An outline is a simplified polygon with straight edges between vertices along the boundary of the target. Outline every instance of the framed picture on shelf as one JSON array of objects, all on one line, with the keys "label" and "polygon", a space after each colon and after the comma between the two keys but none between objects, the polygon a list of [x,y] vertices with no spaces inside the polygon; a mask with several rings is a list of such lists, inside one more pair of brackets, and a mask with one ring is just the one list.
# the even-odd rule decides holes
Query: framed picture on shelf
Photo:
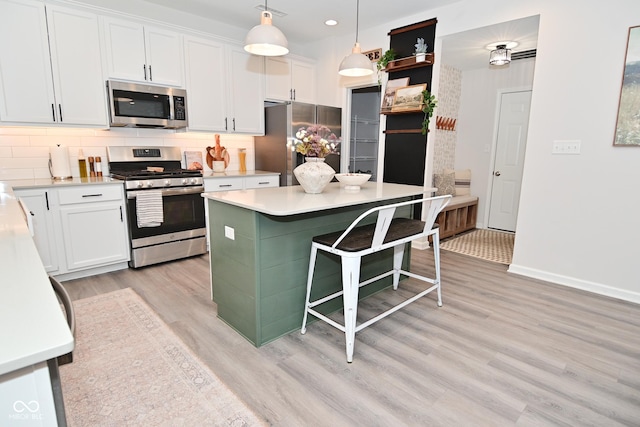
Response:
[{"label": "framed picture on shelf", "polygon": [[613,146],[640,146],[640,114],[637,113],[640,109],[640,25],[629,29],[625,62],[618,111],[614,141]]},{"label": "framed picture on shelf", "polygon": [[390,112],[392,108],[396,90],[400,87],[404,87],[408,86],[409,82],[409,76],[404,78],[389,80],[386,85],[384,94],[382,98],[381,113]]},{"label": "framed picture on shelf", "polygon": [[418,112],[422,111],[423,97],[422,93],[426,88],[427,84],[419,84],[399,88],[396,90],[391,112]]}]

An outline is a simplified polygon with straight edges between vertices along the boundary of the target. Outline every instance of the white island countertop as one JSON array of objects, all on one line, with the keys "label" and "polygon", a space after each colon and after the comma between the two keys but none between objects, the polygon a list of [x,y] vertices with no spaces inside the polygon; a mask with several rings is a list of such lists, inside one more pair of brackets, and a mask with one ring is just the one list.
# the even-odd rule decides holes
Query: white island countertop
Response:
[{"label": "white island countertop", "polygon": [[0,336],[2,340],[0,347],[0,375],[42,362],[70,352],[74,347],[74,341],[59,303],[41,261],[34,242],[27,227],[22,209],[10,190],[6,188],[0,190],[0,270],[2,274],[0,282]]},{"label": "white island countertop", "polygon": [[279,216],[294,215],[367,203],[423,195],[437,190],[433,188],[426,188],[421,186],[374,182],[366,182],[359,191],[345,190],[339,182],[331,183],[319,194],[306,194],[301,186],[293,186],[266,188],[251,190],[203,193],[203,197],[270,215]]}]

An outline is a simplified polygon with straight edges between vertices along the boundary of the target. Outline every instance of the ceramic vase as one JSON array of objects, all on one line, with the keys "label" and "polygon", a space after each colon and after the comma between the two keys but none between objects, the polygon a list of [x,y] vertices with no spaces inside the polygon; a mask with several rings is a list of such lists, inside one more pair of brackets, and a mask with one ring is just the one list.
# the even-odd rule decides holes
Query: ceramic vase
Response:
[{"label": "ceramic vase", "polygon": [[335,174],[335,170],[325,163],[325,158],[311,157],[306,157],[304,163],[296,167],[293,172],[296,178],[306,193],[313,194],[318,194],[322,192],[326,186],[333,178]]}]

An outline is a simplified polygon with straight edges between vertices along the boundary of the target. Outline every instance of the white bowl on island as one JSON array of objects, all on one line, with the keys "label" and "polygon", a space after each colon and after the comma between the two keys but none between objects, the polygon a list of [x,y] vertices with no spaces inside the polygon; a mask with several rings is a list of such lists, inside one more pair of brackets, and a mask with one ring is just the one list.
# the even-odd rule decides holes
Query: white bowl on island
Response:
[{"label": "white bowl on island", "polygon": [[335,178],[343,184],[345,190],[359,190],[361,185],[368,181],[371,177],[371,174],[359,173],[338,173],[340,174],[335,174]]}]

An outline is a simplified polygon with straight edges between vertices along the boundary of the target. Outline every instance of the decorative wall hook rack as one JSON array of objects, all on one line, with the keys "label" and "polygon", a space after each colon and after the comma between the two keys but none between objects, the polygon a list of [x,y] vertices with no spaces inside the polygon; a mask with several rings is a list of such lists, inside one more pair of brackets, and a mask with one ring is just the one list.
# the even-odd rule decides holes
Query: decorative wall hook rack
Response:
[{"label": "decorative wall hook rack", "polygon": [[457,119],[453,118],[444,117],[440,116],[436,116],[436,128],[440,130],[450,131],[454,131],[456,125]]}]

